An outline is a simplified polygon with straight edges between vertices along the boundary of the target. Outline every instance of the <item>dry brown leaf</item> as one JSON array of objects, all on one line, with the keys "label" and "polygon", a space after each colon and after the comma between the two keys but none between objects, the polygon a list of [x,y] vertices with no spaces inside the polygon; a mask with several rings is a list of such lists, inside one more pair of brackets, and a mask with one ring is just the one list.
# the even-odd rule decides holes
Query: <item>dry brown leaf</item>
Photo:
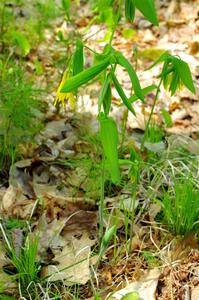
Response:
[{"label": "dry brown leaf", "polygon": [[10,213],[11,207],[13,207],[16,203],[17,200],[23,200],[27,198],[23,195],[22,189],[18,187],[14,187],[13,185],[10,185],[8,189],[6,191],[3,197],[1,206],[2,205],[1,209],[5,212],[6,212]]},{"label": "dry brown leaf", "polygon": [[79,284],[86,284],[90,277],[89,261],[90,253],[90,247],[96,242],[93,240],[91,240],[85,231],[80,238],[72,237],[71,241],[67,242],[64,247],[62,251],[61,251],[55,255],[54,260],[55,263],[56,261],[56,265],[50,265],[43,268],[42,273],[42,277],[50,276],[48,280],[51,281],[64,280],[66,285]]}]

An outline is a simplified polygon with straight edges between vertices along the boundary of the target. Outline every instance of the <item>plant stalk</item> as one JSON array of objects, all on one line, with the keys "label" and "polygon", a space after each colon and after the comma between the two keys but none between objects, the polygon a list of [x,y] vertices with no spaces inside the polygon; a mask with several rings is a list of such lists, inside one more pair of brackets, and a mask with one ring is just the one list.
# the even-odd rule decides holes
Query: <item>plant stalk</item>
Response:
[{"label": "plant stalk", "polygon": [[151,121],[154,111],[158,98],[160,90],[160,87],[162,83],[163,80],[162,77],[159,83],[157,88],[156,93],[152,107],[149,117],[147,121],[145,130],[143,138],[141,143],[140,152],[142,153],[144,149],[144,144],[145,144],[148,132],[148,131]]}]

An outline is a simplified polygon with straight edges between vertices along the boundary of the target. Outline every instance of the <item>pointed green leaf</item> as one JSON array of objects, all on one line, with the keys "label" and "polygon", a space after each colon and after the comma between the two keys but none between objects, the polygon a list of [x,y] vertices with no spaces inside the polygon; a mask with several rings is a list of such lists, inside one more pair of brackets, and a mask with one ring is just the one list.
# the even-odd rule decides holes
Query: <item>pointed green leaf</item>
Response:
[{"label": "pointed green leaf", "polygon": [[178,73],[176,70],[172,73],[171,78],[171,80],[169,88],[170,93],[171,91],[171,95],[172,97],[175,93],[180,83],[180,78]]},{"label": "pointed green leaf", "polygon": [[125,16],[127,20],[132,22],[134,21],[135,13],[135,7],[134,0],[125,0]]},{"label": "pointed green leaf", "polygon": [[109,77],[108,79],[108,83],[106,93],[103,100],[103,104],[104,112],[106,116],[109,114],[111,106],[112,95],[111,90],[111,82]]},{"label": "pointed green leaf", "polygon": [[[151,85],[142,89],[143,96],[145,96],[149,93],[157,89],[157,86],[155,85]],[[129,100],[131,103],[136,101],[137,99],[138,101],[138,97],[135,95],[134,95],[130,97]]]},{"label": "pointed green leaf", "polygon": [[95,77],[104,70],[106,69],[109,64],[109,57],[106,57],[103,61],[97,64],[90,68],[85,70],[74,76],[70,78],[64,83],[63,87],[60,92],[63,93],[67,93],[72,91],[76,89],[86,83],[87,83]]},{"label": "pointed green leaf", "polygon": [[98,112],[99,114],[101,110],[101,106],[103,105],[104,111],[106,116],[107,115],[108,115],[110,109],[111,103],[111,88],[110,77],[108,74],[105,78],[104,82],[102,86],[98,100]]},{"label": "pointed green leaf", "polygon": [[61,3],[63,8],[66,12],[68,15],[70,12],[71,4],[71,0],[61,0]]},{"label": "pointed green leaf", "polygon": [[186,62],[176,57],[173,57],[173,62],[177,70],[179,76],[184,85],[194,94],[196,93],[195,87],[194,86],[192,77],[189,66]]},{"label": "pointed green leaf", "polygon": [[109,117],[104,117],[106,116],[102,115],[99,117],[100,127],[100,136],[103,148],[104,154],[108,164],[108,169],[110,173],[112,182],[115,183],[119,183],[120,181],[120,174],[118,158],[118,142],[119,144],[118,132],[116,123],[113,118]]},{"label": "pointed green leaf", "polygon": [[75,52],[73,56],[73,76],[74,76],[79,73],[83,71],[83,63],[84,65],[83,59],[84,61],[83,56],[83,44],[81,40],[79,39],[77,39],[76,44],[76,48]]},{"label": "pointed green leaf", "polygon": [[140,84],[139,80],[135,71],[133,67],[125,57],[120,52],[116,51],[115,52],[115,56],[117,60],[117,63],[121,65],[121,66],[125,68],[128,73],[132,83],[134,90],[135,94],[141,101],[145,102],[144,99],[144,98]]},{"label": "pointed green leaf", "polygon": [[124,104],[129,110],[130,111],[135,115],[136,115],[135,111],[132,106],[131,103],[127,97],[121,86],[114,73],[113,71],[111,74],[111,76],[112,80],[117,91],[120,97]]},{"label": "pointed green leaf", "polygon": [[116,229],[116,226],[114,225],[106,231],[102,240],[103,247],[106,248],[107,248],[108,245],[111,239],[112,239]]},{"label": "pointed green leaf", "polygon": [[154,4],[154,0],[134,0],[136,8],[144,15],[147,20],[148,20],[154,25],[158,26],[158,20],[156,12],[156,9]]}]

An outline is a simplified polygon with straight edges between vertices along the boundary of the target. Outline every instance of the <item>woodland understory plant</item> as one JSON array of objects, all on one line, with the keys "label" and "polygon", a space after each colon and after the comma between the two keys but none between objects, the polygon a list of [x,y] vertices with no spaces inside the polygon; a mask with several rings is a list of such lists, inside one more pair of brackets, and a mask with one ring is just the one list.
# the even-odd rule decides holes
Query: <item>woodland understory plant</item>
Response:
[{"label": "woodland understory plant", "polygon": [[[146,141],[148,136],[153,115],[161,87],[167,88],[173,97],[177,89],[183,86],[187,88],[193,93],[195,93],[195,89],[188,64],[179,57],[171,55],[168,51],[164,52],[160,57],[150,68],[152,68],[158,64],[163,64],[162,70],[158,76],[159,82],[156,87],[152,84],[144,88],[141,87],[136,71],[131,63],[125,57],[121,52],[116,50],[112,45],[115,32],[122,16],[124,6],[126,20],[133,23],[135,15],[135,11],[139,10],[149,22],[158,27],[158,20],[153,0],[114,0],[98,0],[96,7],[102,21],[109,19],[110,29],[110,38],[109,42],[104,48],[103,52],[100,54],[87,47],[83,40],[79,37],[76,43],[76,47],[57,92],[57,101],[74,100],[74,96],[77,96],[78,88],[94,80],[100,80],[101,84],[101,88],[98,100],[98,117],[100,132],[100,136],[103,149],[102,166],[102,176],[101,195],[99,209],[99,237],[101,241],[103,237],[104,188],[104,173],[110,173],[110,179],[113,184],[120,185],[121,176],[120,175],[120,166],[123,164],[128,164],[135,167],[134,161],[135,153],[131,155],[131,159],[127,162],[119,159],[118,156],[119,136],[116,122],[110,115],[112,99],[112,92],[113,84],[123,104],[131,114],[136,115],[133,107],[133,103],[140,100],[145,104],[145,95],[153,90],[156,90],[154,100],[149,117],[146,123],[144,135],[142,139],[140,150],[140,155],[144,150]],[[124,68],[128,74],[132,85],[132,94],[127,96],[120,83],[117,77],[117,66]],[[84,48],[93,51],[95,64],[89,68],[84,69]],[[139,176],[141,165],[138,158],[137,171],[137,182],[134,183],[134,196],[136,193],[136,186],[139,180]],[[110,234],[114,235],[114,230],[110,230]],[[132,216],[132,225],[133,223],[133,214]]]},{"label": "woodland understory plant", "polygon": [[0,126],[0,173],[6,173],[14,162],[17,156],[21,156],[18,150],[19,145],[32,141],[35,134],[42,128],[39,120],[41,116],[40,108],[40,102],[38,99],[38,91],[33,88],[33,86],[29,80],[25,78],[23,70],[8,59],[0,66],[0,111],[1,115]]},{"label": "woodland understory plant", "polygon": [[[98,102],[98,117],[100,132],[100,137],[103,150],[101,165],[101,194],[99,206],[99,238],[100,242],[99,253],[95,268],[97,269],[112,238],[116,238],[118,218],[114,224],[104,232],[104,215],[105,205],[104,201],[105,187],[105,180],[109,176],[109,181],[115,186],[121,186],[121,166],[128,165],[129,169],[128,175],[131,184],[132,200],[131,212],[125,215],[125,234],[127,249],[129,251],[133,234],[133,225],[135,218],[135,205],[138,189],[146,172],[149,178],[147,185],[154,179],[153,186],[162,187],[160,182],[162,178],[151,177],[151,165],[146,171],[142,170],[144,162],[142,157],[147,141],[155,142],[152,137],[153,115],[161,87],[168,89],[172,96],[181,85],[187,87],[191,92],[196,93],[188,65],[182,60],[166,51],[151,67],[161,63],[163,67],[158,77],[159,83],[156,85],[152,84],[142,89],[137,74],[136,69],[121,52],[117,51],[112,45],[115,33],[124,9],[126,20],[130,22],[134,22],[135,11],[139,10],[153,25],[158,26],[158,21],[154,5],[152,0],[98,0],[96,8],[102,22],[109,16],[110,34],[110,39],[102,53],[98,53],[87,47],[86,43],[80,35],[77,39],[75,50],[69,61],[69,65],[65,71],[60,85],[57,92],[57,101],[69,100],[74,107],[78,92],[78,88],[99,79],[101,86]],[[2,77],[0,82],[1,86],[0,92],[5,91],[0,107],[1,111],[5,113],[5,119],[3,118],[0,124],[3,129],[1,135],[3,141],[1,150],[4,158],[3,163],[5,165],[5,156],[14,161],[15,151],[19,142],[18,138],[25,141],[34,136],[36,126],[33,122],[37,119],[38,111],[38,102],[33,99],[35,95],[32,88],[25,80],[17,68],[11,67]],[[138,154],[133,148],[128,159],[120,159],[119,150],[119,136],[117,123],[111,116],[112,94],[113,85],[118,93],[123,104],[129,113],[135,114],[133,103],[140,100],[145,105],[145,95],[152,91],[156,93],[151,111],[145,127],[145,131]],[[183,177],[167,190],[163,190],[163,208],[164,216],[163,221],[174,234],[185,234],[187,230],[195,230],[199,227],[197,221],[198,207],[196,211],[191,211],[187,219],[187,207],[190,203],[197,204],[196,182],[189,183],[182,194],[182,188],[186,181]],[[23,287],[25,294],[39,281],[38,289],[43,288],[38,277],[40,265],[36,263],[36,259],[39,237],[34,240],[26,239],[23,248],[18,256],[15,250],[7,239],[7,244],[9,256],[18,273],[17,278],[19,285]],[[117,66],[124,68],[128,74],[132,85],[132,94],[127,96],[120,83],[117,76]],[[84,69],[85,49],[90,50],[94,55],[94,64],[89,69]],[[52,297],[44,289],[40,291],[41,299],[62,299],[60,294],[55,288]],[[67,12],[70,6],[70,1],[64,1]],[[165,173],[169,169],[165,158]],[[6,241],[5,228],[1,228]],[[117,257],[114,244],[114,258]],[[96,293],[95,299],[101,299]],[[159,169],[163,165],[161,160]],[[123,209],[122,204],[118,210]],[[153,194],[148,198],[153,199]],[[127,232],[130,226],[130,233]],[[20,106],[20,111],[16,110]],[[183,219],[183,223],[179,222]]]}]

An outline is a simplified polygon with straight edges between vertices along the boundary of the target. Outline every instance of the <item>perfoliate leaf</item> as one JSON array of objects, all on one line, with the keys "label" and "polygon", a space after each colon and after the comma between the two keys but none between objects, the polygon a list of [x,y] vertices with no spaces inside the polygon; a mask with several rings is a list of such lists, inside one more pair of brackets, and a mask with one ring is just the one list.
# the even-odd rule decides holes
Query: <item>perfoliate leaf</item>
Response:
[{"label": "perfoliate leaf", "polygon": [[191,92],[195,94],[196,92],[193,82],[192,77],[189,66],[186,62],[176,57],[173,57],[173,61],[174,65],[175,66],[179,76],[182,82]]},{"label": "perfoliate leaf", "polygon": [[134,0],[135,5],[138,10],[144,15],[146,19],[150,21],[152,24],[158,26],[158,20],[154,3],[154,0]]},{"label": "perfoliate leaf", "polygon": [[75,52],[73,56],[73,76],[74,76],[83,71],[83,62],[84,64],[83,59],[84,61],[83,54],[83,44],[81,40],[79,39],[77,39],[76,44],[76,48]]},{"label": "perfoliate leaf", "polygon": [[121,86],[114,73],[113,71],[111,74],[111,76],[112,80],[117,91],[120,97],[124,104],[128,109],[130,111],[135,115],[136,115],[135,111],[132,106],[131,103],[127,97]]},{"label": "perfoliate leaf", "polygon": [[109,64],[109,57],[106,57],[103,61],[87,69],[72,77],[67,80],[66,81],[60,91],[62,93],[67,93],[71,91],[73,91],[84,84],[87,83],[95,77],[104,70],[106,69]]},{"label": "perfoliate leaf", "polygon": [[110,173],[112,182],[115,183],[119,183],[120,181],[120,174],[118,158],[118,145],[119,141],[118,134],[117,126],[113,118],[109,117],[105,117],[104,115],[100,115],[99,119],[100,125],[100,136],[103,148],[104,154],[108,164],[108,169]]},{"label": "perfoliate leaf", "polygon": [[25,56],[29,54],[30,50],[31,49],[30,44],[27,38],[20,32],[15,31],[12,33],[13,37],[13,38],[15,42],[19,47],[21,50],[22,56]]},{"label": "perfoliate leaf", "polygon": [[145,102],[144,99],[144,95],[143,97],[142,91],[139,80],[135,71],[133,67],[125,57],[120,52],[116,51],[115,52],[115,56],[117,60],[117,63],[121,65],[121,66],[125,68],[128,73],[131,80],[132,84],[135,94],[141,101]]}]

